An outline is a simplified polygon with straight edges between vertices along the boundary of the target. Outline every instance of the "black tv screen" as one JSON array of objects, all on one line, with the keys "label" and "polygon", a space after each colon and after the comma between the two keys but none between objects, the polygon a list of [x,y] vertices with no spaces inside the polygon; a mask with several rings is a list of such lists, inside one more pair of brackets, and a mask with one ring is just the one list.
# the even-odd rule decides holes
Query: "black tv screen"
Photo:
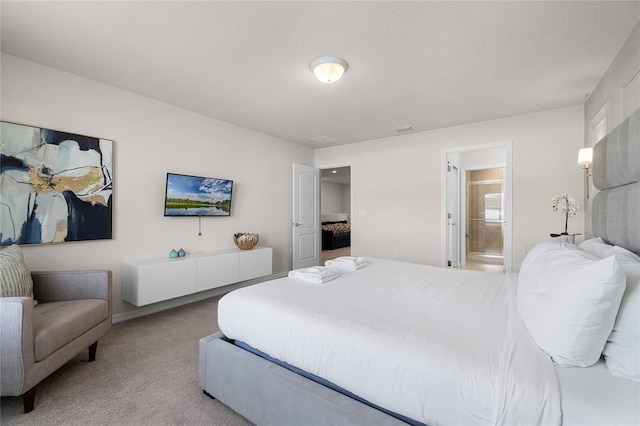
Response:
[{"label": "black tv screen", "polygon": [[167,173],[164,216],[230,216],[233,181],[225,179],[211,178],[194,176],[171,173]]}]

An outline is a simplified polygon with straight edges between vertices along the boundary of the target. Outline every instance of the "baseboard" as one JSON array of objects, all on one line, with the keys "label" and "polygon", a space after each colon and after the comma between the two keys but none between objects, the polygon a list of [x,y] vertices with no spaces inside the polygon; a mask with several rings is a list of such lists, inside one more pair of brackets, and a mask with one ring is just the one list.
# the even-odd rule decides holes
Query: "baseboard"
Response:
[{"label": "baseboard", "polygon": [[112,317],[112,323],[116,323],[140,317],[176,307],[184,305],[227,293],[236,289],[279,278],[286,277],[287,271],[237,283],[204,291],[186,296],[157,303],[147,306],[139,308],[133,311],[115,314]]}]

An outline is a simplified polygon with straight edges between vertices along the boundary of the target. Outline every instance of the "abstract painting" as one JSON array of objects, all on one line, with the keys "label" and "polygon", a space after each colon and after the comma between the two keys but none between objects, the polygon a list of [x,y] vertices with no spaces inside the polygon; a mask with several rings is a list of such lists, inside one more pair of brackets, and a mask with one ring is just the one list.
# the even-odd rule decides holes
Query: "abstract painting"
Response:
[{"label": "abstract painting", "polygon": [[112,163],[113,141],[0,121],[0,245],[23,244],[37,244],[106,239],[112,239],[112,212],[113,178]]}]

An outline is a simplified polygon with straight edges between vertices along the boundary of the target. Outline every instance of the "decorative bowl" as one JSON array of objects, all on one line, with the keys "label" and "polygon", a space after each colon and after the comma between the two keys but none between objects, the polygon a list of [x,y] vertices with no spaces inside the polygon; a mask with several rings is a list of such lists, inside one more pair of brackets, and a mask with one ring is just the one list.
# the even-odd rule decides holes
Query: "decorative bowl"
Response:
[{"label": "decorative bowl", "polygon": [[243,250],[249,250],[256,246],[259,240],[259,234],[255,233],[236,233],[233,237],[234,242],[237,247]]}]

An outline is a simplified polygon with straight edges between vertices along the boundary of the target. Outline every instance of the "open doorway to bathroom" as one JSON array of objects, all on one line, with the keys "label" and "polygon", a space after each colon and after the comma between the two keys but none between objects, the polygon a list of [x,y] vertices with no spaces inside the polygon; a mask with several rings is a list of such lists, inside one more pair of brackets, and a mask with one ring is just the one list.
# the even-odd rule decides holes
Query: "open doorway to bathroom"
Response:
[{"label": "open doorway to bathroom", "polygon": [[322,264],[327,261],[338,257],[351,255],[351,166],[343,166],[339,167],[333,167],[321,168],[321,212],[322,234]]},{"label": "open doorway to bathroom", "polygon": [[512,199],[512,143],[508,141],[491,144],[442,149],[442,201],[441,206],[442,264],[451,268],[473,269],[497,272],[510,272],[512,267],[512,227],[511,223]]},{"label": "open doorway to bathroom", "polygon": [[459,267],[466,269],[482,270],[494,272],[503,272],[504,266],[504,167],[465,170],[465,248],[464,252],[465,260]]}]

